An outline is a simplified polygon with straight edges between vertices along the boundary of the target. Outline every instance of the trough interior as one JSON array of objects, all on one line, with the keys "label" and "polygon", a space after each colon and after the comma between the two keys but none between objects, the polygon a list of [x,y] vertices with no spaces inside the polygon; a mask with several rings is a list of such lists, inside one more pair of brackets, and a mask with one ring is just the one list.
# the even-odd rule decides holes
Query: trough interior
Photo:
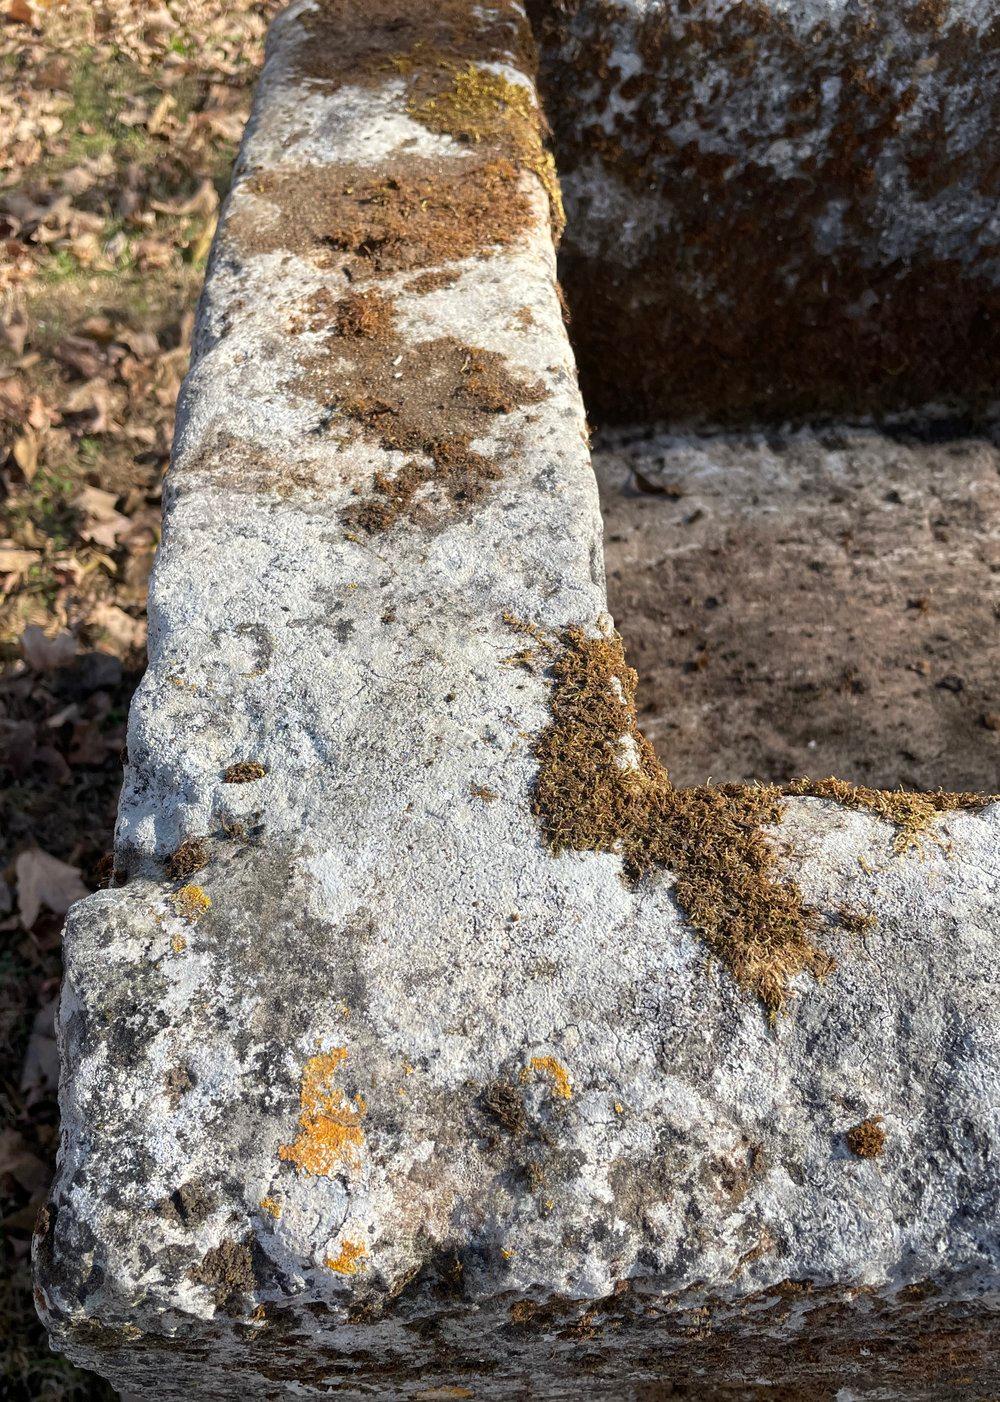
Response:
[{"label": "trough interior", "polygon": [[604,506],[609,603],[638,673],[643,724],[676,783],[836,775],[876,787],[992,791],[1000,787],[1000,695],[991,666],[997,632],[1000,498],[996,387],[1000,347],[1000,269],[995,232],[997,164],[988,153],[1000,108],[1000,39],[970,0],[865,5],[759,0],[530,0],[540,79],[568,220],[558,257],[587,414],[600,431],[595,462]]},{"label": "trough interior", "polygon": [[1000,789],[1000,700],[995,663],[1000,593],[1000,448],[985,435],[929,443],[913,432],[892,437],[871,429],[831,429],[698,437],[640,432],[599,435],[594,456],[604,515],[609,604],[639,677],[641,721],[676,783],[837,775],[871,786],[986,791]]}]

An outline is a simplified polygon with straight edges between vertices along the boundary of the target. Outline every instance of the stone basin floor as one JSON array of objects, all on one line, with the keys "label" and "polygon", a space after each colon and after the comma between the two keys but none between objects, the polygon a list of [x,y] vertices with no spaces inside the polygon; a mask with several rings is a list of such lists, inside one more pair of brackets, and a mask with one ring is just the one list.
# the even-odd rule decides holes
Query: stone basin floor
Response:
[{"label": "stone basin floor", "polygon": [[1000,447],[988,432],[935,435],[914,425],[890,435],[866,427],[692,437],[638,430],[604,434],[594,455],[604,518],[609,603],[639,677],[640,721],[677,784],[752,780],[786,781],[802,774],[839,774],[876,787],[995,791],[1000,785],[1000,695],[992,651],[1000,605]]}]

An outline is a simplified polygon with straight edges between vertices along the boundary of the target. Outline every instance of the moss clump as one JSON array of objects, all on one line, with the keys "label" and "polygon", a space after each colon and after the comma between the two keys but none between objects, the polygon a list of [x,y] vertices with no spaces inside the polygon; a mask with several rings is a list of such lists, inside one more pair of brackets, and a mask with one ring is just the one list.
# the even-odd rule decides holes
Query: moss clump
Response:
[{"label": "moss clump", "polygon": [[829,799],[849,808],[872,813],[898,829],[893,848],[899,854],[916,845],[921,834],[930,830],[936,817],[942,813],[963,810],[976,810],[1000,799],[1000,795],[964,793],[877,790],[832,777],[818,780],[800,778],[784,786],[784,792],[792,796],[809,796]]},{"label": "moss clump", "polygon": [[660,868],[674,873],[676,896],[687,918],[742,986],[757,994],[772,1012],[785,1006],[790,978],[805,970],[821,978],[835,967],[833,959],[812,942],[819,916],[806,908],[796,883],[780,877],[777,858],[763,831],[781,818],[781,793],[771,785],[675,788],[636,722],[634,700],[637,676],[626,664],[619,636],[591,638],[575,627],[561,635],[562,646],[553,663],[552,720],[537,741],[538,774],[533,804],[552,850],[608,851],[621,856],[626,878],[634,881]]},{"label": "moss clump", "polygon": [[243,784],[256,781],[265,777],[268,771],[264,765],[256,762],[244,762],[233,763],[224,771],[223,782],[227,784]]},{"label": "moss clump", "polygon": [[[551,721],[535,743],[539,767],[533,805],[552,850],[606,851],[621,856],[625,878],[634,882],[661,868],[674,874],[676,897],[687,918],[742,986],[758,995],[772,1013],[786,1005],[790,978],[804,971],[822,979],[836,967],[834,959],[815,944],[812,936],[821,923],[819,913],[807,907],[795,881],[782,875],[765,830],[781,821],[786,796],[814,796],[873,813],[898,828],[894,850],[903,854],[942,812],[980,808],[998,797],[978,794],[885,792],[834,779],[799,779],[785,786],[730,784],[675,788],[637,724],[634,700],[638,677],[626,664],[620,637],[591,637],[578,627],[561,633],[557,646],[533,625],[506,616],[507,626],[539,643],[532,651],[548,660],[553,678]],[[872,915],[841,907],[839,920],[851,934],[865,934],[876,922]]]},{"label": "moss clump", "polygon": [[239,203],[228,226],[240,247],[247,253],[286,251],[308,257],[324,267],[347,255],[356,275],[378,275],[433,269],[445,263],[481,255],[514,242],[531,223],[530,201],[520,187],[519,168],[508,159],[476,155],[461,161],[413,157],[377,169],[350,165],[306,166],[292,170],[265,171],[250,177],[242,188],[261,198]]},{"label": "moss clump", "polygon": [[850,1152],[859,1158],[873,1158],[881,1156],[884,1151],[887,1137],[882,1124],[882,1116],[875,1116],[862,1121],[848,1130],[845,1135],[845,1141]]},{"label": "moss clump", "polygon": [[376,290],[352,292],[339,303],[336,309],[336,330],[339,335],[347,337],[384,338],[393,333],[395,316],[393,303]]},{"label": "moss clump", "polygon": [[408,0],[405,7],[388,0],[373,0],[365,6],[363,20],[349,0],[326,0],[303,20],[309,38],[297,60],[304,78],[331,87],[345,82],[380,86],[395,76],[405,80],[407,109],[412,118],[431,130],[488,148],[511,161],[516,168],[534,171],[548,193],[555,233],[561,232],[564,221],[554,162],[544,143],[549,128],[529,86],[507,80],[493,65],[508,64],[534,79],[536,54],[530,27],[520,6],[507,0],[484,9],[472,9],[461,0]]},{"label": "moss clump", "polygon": [[166,871],[171,880],[182,880],[208,865],[210,853],[207,839],[203,837],[187,837],[166,861]]},{"label": "moss clump", "polygon": [[844,905],[842,905],[837,912],[840,924],[848,933],[863,938],[877,926],[877,917],[871,912]]},{"label": "moss clump", "polygon": [[344,513],[345,525],[369,533],[385,532],[404,517],[416,524],[429,524],[461,507],[478,501],[503,474],[499,460],[471,448],[472,440],[490,435],[499,417],[540,401],[547,393],[541,384],[516,374],[501,355],[446,337],[412,344],[394,334],[339,342],[337,357],[325,350],[304,360],[304,373],[296,387],[329,408],[329,422],[348,421],[385,449],[418,454],[394,473],[375,472],[372,493]]},{"label": "moss clump", "polygon": [[411,117],[431,130],[476,144],[487,144],[518,167],[534,171],[548,195],[554,236],[558,240],[565,226],[565,217],[554,160],[543,141],[548,126],[528,84],[512,82],[501,74],[471,63],[464,67],[453,66],[450,81],[443,87],[437,75],[432,78],[430,92],[422,91],[423,85],[418,82],[408,101],[407,109]]},{"label": "moss clump", "polygon": [[526,1134],[528,1129],[528,1120],[521,1092],[509,1082],[497,1081],[485,1087],[481,1097],[482,1108],[510,1137],[517,1138]]},{"label": "moss clump", "polygon": [[191,1269],[188,1274],[192,1280],[207,1287],[211,1292],[218,1309],[229,1313],[240,1312],[246,1296],[254,1291],[258,1284],[251,1242],[242,1243],[225,1238],[220,1244],[207,1252],[200,1265]]}]

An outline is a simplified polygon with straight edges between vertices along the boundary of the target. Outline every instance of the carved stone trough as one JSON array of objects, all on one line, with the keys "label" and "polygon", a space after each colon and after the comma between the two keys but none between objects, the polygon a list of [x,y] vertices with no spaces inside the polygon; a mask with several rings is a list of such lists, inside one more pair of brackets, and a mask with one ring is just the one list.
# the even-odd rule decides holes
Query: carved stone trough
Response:
[{"label": "carved stone trough", "polygon": [[[661,758],[636,722],[635,682],[608,614],[598,487],[555,273],[563,211],[536,90],[533,34],[514,0],[296,0],[278,20],[209,269],[178,425],[150,603],[150,666],[132,709],[113,884],[70,911],[60,1021],[63,1129],[58,1174],[36,1234],[37,1302],[56,1346],[130,1395],[153,1398],[990,1398],[1000,1391],[997,1347],[1000,1030],[997,1007],[998,860],[994,730],[953,728],[960,692],[990,715],[988,664],[996,627],[997,455],[983,422],[996,368],[996,6],[984,3],[541,3],[532,16],[570,217],[564,266],[578,348],[596,419],[669,422],[604,438],[598,458],[623,624],[662,675],[644,702]],[[874,687],[889,598],[918,630],[920,727],[912,758],[885,717],[865,722],[865,690],[844,689],[863,769],[832,780],[808,758],[844,755],[816,715],[799,731],[780,667],[740,705],[712,659],[786,624],[801,664],[850,666]],[[883,426],[763,429],[759,425],[875,413]],[[770,749],[742,738],[746,712],[773,721]],[[642,574],[665,590],[644,612],[628,594]],[[857,582],[863,608],[856,634],[842,616]],[[672,778],[671,736],[688,746]]]}]

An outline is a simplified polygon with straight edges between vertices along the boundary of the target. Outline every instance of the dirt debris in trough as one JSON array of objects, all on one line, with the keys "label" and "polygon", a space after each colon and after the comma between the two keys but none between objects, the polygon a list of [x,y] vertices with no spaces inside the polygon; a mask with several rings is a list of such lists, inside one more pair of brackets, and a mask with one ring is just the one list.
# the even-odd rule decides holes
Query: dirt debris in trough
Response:
[{"label": "dirt debris in trough", "polygon": [[989,724],[1000,705],[994,658],[1000,608],[1000,448],[982,436],[936,442],[860,429],[785,435],[733,435],[701,440],[605,438],[595,457],[604,513],[609,605],[640,675],[640,721],[679,784],[756,779],[785,783],[805,773],[848,776],[837,801],[878,810],[887,800],[870,798],[872,790],[924,790],[920,804],[942,804],[938,788],[964,793],[1000,789],[1000,733]]}]

